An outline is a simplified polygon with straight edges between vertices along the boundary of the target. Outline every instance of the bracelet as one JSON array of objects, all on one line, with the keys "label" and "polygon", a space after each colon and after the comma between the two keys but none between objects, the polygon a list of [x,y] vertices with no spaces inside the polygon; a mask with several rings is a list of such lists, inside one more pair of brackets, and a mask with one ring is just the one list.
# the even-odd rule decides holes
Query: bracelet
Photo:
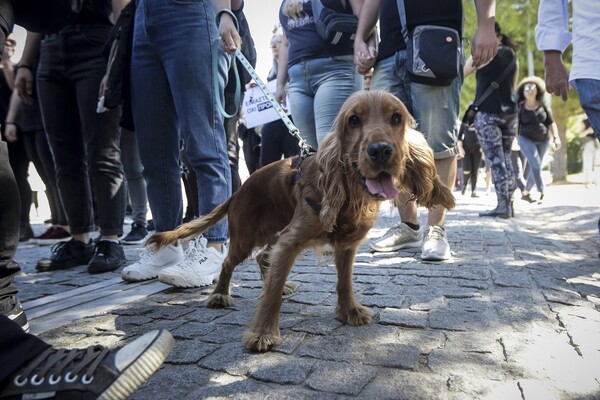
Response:
[{"label": "bracelet", "polygon": [[230,10],[228,9],[220,9],[216,14],[216,20],[217,28],[220,24],[220,19],[223,13],[224,14],[228,14],[232,19],[237,30],[239,31],[239,26],[236,15]]},{"label": "bracelet", "polygon": [[21,64],[17,64],[14,68],[15,73],[18,69],[23,68],[27,69],[31,72],[32,71],[32,67],[29,65]]}]

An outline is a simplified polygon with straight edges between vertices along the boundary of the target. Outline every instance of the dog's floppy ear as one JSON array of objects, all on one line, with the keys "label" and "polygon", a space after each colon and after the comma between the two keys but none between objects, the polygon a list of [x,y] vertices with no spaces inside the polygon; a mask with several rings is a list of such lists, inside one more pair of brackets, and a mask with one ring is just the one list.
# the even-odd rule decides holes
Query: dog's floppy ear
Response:
[{"label": "dog's floppy ear", "polygon": [[452,209],[455,205],[455,200],[450,189],[439,179],[435,165],[433,153],[422,134],[412,129],[408,129],[406,133],[406,140],[408,147],[408,151],[405,174],[402,178],[403,186],[407,188],[414,196],[417,203],[426,207],[442,206],[447,209]]},{"label": "dog's floppy ear", "polygon": [[333,126],[333,130],[324,140],[320,145],[316,156],[319,169],[318,187],[323,194],[321,205],[321,210],[319,216],[323,229],[327,232],[332,232],[341,208],[346,200],[346,194],[343,183],[343,176],[342,145],[340,142],[340,129],[344,129],[343,116],[343,110],[338,116]]}]

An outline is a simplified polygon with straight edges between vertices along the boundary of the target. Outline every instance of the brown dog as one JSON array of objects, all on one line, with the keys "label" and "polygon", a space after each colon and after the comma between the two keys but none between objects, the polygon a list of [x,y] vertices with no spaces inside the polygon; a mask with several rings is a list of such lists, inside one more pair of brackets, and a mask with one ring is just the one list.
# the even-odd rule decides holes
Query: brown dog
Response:
[{"label": "brown dog", "polygon": [[249,256],[254,248],[266,245],[266,251],[258,259],[265,285],[257,310],[243,341],[247,348],[258,351],[266,351],[281,342],[278,319],[286,279],[296,258],[305,248],[332,244],[338,276],[336,317],[343,322],[356,326],[371,323],[370,311],[356,301],[352,287],[352,271],[356,250],[376,220],[379,205],[382,200],[395,198],[400,189],[412,193],[418,203],[427,207],[440,205],[448,209],[455,207],[452,192],[437,177],[433,155],[422,134],[412,129],[413,121],[402,102],[390,93],[378,91],[356,93],[345,102],[330,134],[322,143],[316,155],[305,158],[297,168],[296,157],[275,162],[253,173],[237,192],[208,215],[182,225],[173,231],[156,234],[149,239],[147,245],[155,245],[156,250],[179,239],[198,236],[228,214],[230,246],[216,287],[206,302],[208,307],[226,307],[234,304],[229,292],[230,280],[235,267]]}]

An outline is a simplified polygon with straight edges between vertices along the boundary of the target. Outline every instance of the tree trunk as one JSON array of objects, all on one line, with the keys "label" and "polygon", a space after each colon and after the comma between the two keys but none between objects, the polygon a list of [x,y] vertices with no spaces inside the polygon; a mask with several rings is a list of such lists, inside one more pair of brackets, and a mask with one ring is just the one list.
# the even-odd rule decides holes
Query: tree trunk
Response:
[{"label": "tree trunk", "polygon": [[551,165],[551,173],[553,178],[553,182],[566,181],[567,177],[567,146],[566,131],[567,127],[566,124],[566,120],[561,119],[556,121],[560,138],[562,144],[559,150],[554,152],[554,158]]}]

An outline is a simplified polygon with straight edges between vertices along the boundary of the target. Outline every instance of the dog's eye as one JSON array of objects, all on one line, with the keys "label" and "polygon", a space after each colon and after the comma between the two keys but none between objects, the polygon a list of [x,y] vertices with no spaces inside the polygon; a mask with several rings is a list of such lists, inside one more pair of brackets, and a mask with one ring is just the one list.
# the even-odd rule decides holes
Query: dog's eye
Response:
[{"label": "dog's eye", "polygon": [[354,115],[351,115],[348,119],[348,124],[351,128],[355,128],[359,127],[361,122],[358,116]]},{"label": "dog's eye", "polygon": [[391,124],[394,125],[400,125],[402,122],[402,118],[401,114],[397,113],[394,113],[391,118]]}]

